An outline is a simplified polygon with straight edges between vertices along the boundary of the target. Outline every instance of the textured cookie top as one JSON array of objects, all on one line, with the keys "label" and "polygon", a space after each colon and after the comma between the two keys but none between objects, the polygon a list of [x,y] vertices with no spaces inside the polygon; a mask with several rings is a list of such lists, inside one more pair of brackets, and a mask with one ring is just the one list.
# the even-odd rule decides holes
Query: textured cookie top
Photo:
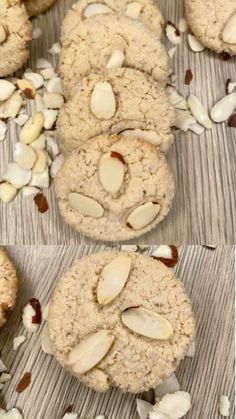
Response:
[{"label": "textured cookie top", "polygon": [[128,0],[80,0],[72,6],[72,9],[67,13],[62,26],[62,43],[66,39],[72,29],[79,24],[81,20],[89,19],[97,14],[106,14],[115,13],[135,18],[140,20],[150,28],[159,38],[161,37],[164,20],[160,12],[156,3],[152,0],[140,0],[136,2]]},{"label": "textured cookie top", "polygon": [[[59,362],[77,376],[81,381],[98,391],[106,391],[111,386],[115,386],[127,391],[136,393],[148,390],[158,385],[176,369],[181,359],[185,356],[187,349],[194,337],[194,319],[189,299],[180,280],[176,278],[173,272],[160,262],[149,257],[134,253],[116,252],[104,252],[85,257],[75,263],[62,279],[57,286],[50,304],[48,323],[50,336],[54,347],[54,353]],[[67,367],[68,357],[72,350],[88,336],[105,329],[115,338],[113,344],[101,362],[84,374],[78,374],[74,372],[74,367]],[[125,325],[122,313],[132,307],[148,309],[161,316],[170,323],[172,330],[171,336],[163,340],[146,337],[133,331]],[[122,255],[129,259],[131,264],[127,281],[119,295],[108,304],[102,305],[98,303],[97,294],[98,286],[104,267]],[[145,333],[149,325],[145,325]]]},{"label": "textured cookie top", "polygon": [[[163,154],[150,144],[140,139],[130,137],[100,136],[92,139],[82,146],[81,150],[75,150],[66,160],[55,181],[56,193],[61,214],[72,227],[86,235],[99,240],[127,240],[141,235],[149,231],[159,223],[168,214],[174,195],[174,182]],[[80,205],[85,205],[83,197],[91,198],[94,202],[88,201],[87,205],[90,210],[94,206],[94,211],[90,216],[84,207],[80,209]],[[144,210],[139,215],[138,224],[131,216],[138,209]]]},{"label": "textured cookie top", "polygon": [[113,66],[134,68],[145,72],[149,74],[157,81],[166,82],[168,75],[168,63],[166,51],[160,41],[153,32],[149,30],[139,21],[113,14],[115,15],[98,15],[93,18],[92,26],[90,20],[86,20],[82,22],[72,30],[66,39],[62,48],[60,58],[60,73],[65,94],[69,97],[75,85],[81,77],[89,75],[91,73],[100,73],[105,71]]},{"label": "textured cookie top", "polygon": [[0,248],[0,328],[4,324],[6,320],[5,315],[7,311],[12,309],[15,303],[18,285],[18,280],[16,274],[16,270],[13,264],[9,259],[4,249]]},{"label": "textured cookie top", "polygon": [[54,0],[24,0],[25,5],[29,16],[35,16],[42,13],[52,6],[52,4],[56,1]]},{"label": "textured cookie top", "polygon": [[123,69],[110,70],[106,75],[92,74],[80,80],[75,89],[71,98],[60,110],[57,124],[60,144],[62,151],[69,153],[74,149],[80,147],[82,143],[95,136],[105,133],[114,134],[118,134],[123,131],[131,129],[155,130],[157,138],[154,142],[162,151],[166,151],[172,142],[173,138],[171,131],[171,126],[174,120],[173,108],[168,101],[165,89],[163,85],[153,80],[150,76],[137,70],[121,68]]},{"label": "textured cookie top", "polygon": [[[223,39],[223,32],[226,25],[229,20],[236,12],[236,0],[185,0],[185,7],[186,15],[190,28],[197,38],[201,41],[203,45],[219,53],[223,52],[227,52],[232,55],[236,55],[236,37],[234,36],[234,43],[225,42]],[[236,27],[234,24],[234,34],[236,33]]]},{"label": "textured cookie top", "polygon": [[24,5],[20,1],[14,0],[0,0],[0,56],[1,57],[0,64],[0,78],[11,74],[19,69],[26,61],[29,55],[27,48],[27,44],[31,39],[32,27],[30,22]]}]

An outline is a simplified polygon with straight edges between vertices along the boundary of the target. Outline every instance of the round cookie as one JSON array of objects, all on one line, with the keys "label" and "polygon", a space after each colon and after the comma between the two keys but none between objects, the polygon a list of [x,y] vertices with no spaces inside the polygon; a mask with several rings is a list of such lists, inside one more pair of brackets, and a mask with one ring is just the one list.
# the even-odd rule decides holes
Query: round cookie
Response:
[{"label": "round cookie", "polygon": [[[115,13],[141,20],[152,31],[160,38],[162,34],[162,29],[164,24],[164,20],[158,7],[154,0],[141,0],[137,1],[123,0],[80,0],[72,6],[65,17],[62,26],[62,44],[67,37],[68,37],[70,32],[74,27],[79,26],[80,21],[96,16],[96,14],[106,14]],[[91,20],[91,25],[93,24]]]},{"label": "round cookie", "polygon": [[223,31],[228,21],[236,12],[236,4],[235,0],[185,0],[185,11],[188,23],[193,33],[201,42],[204,46],[219,53],[226,52],[232,55],[236,55],[236,42],[232,43],[226,42],[223,39]]},{"label": "round cookie", "polygon": [[24,0],[27,11],[30,17],[31,16],[36,16],[44,12],[48,9],[54,4],[55,0]]},{"label": "round cookie", "polygon": [[92,26],[90,20],[86,20],[82,22],[70,32],[63,45],[60,57],[60,74],[65,92],[72,92],[75,85],[81,77],[89,75],[91,73],[100,73],[105,71],[113,65],[117,67],[127,67],[136,69],[147,73],[153,77],[156,81],[166,82],[168,75],[168,58],[164,47],[154,33],[147,28],[139,21],[113,14],[115,15],[98,15],[93,18]]},{"label": "round cookie", "polygon": [[32,26],[29,20],[24,4],[22,4],[20,0],[0,0],[0,58],[1,56],[0,65],[0,77],[4,77],[10,75],[22,67],[29,57],[29,52],[27,48],[27,44],[32,38]]},{"label": "round cookie", "polygon": [[67,157],[55,181],[55,187],[60,213],[68,224],[85,235],[98,240],[114,241],[119,240],[128,240],[141,235],[153,229],[168,213],[174,196],[174,182],[163,154],[150,144],[143,140],[132,137],[104,136],[94,138],[82,145],[80,150],[76,150]]},{"label": "round cookie", "polygon": [[[146,74],[137,70],[121,68],[114,70],[110,70],[106,75],[98,74],[92,74],[81,79],[73,90],[73,96],[60,110],[57,123],[58,133],[61,149],[66,154],[79,147],[82,143],[95,136],[105,133],[114,134],[118,134],[127,130],[140,130],[149,131],[150,141],[161,149],[161,151],[167,151],[173,140],[173,136],[171,132],[171,126],[174,120],[174,111],[168,100],[165,87]],[[136,131],[134,135],[145,135],[141,133]]]},{"label": "round cookie", "polygon": [[[80,381],[98,391],[107,391],[110,386],[118,387],[123,391],[135,393],[146,391],[157,386],[175,370],[185,355],[189,346],[194,338],[195,330],[195,323],[190,301],[180,280],[176,278],[175,274],[162,263],[150,257],[131,252],[107,251],[84,257],[73,265],[59,282],[55,290],[50,303],[48,321],[49,333],[53,346],[54,355],[62,366],[78,377]],[[76,372],[76,364],[69,366],[70,352],[89,336],[101,331],[105,331],[114,338],[113,343],[101,361],[87,372],[81,373]],[[129,328],[122,321],[124,312],[132,307],[145,308],[161,316],[170,323],[173,332],[163,340],[151,338],[137,333]],[[118,267],[116,271],[116,277],[120,277],[122,267],[129,263],[128,278],[120,293],[108,304],[98,304],[97,291],[103,269],[110,263],[114,264],[116,257]],[[90,358],[94,357],[93,351],[89,352],[92,348],[88,346],[85,350]]]},{"label": "round cookie", "polygon": [[11,262],[3,248],[0,247],[0,328],[6,321],[6,312],[14,307],[15,302],[17,293],[18,285],[18,281],[15,268],[12,262]]}]

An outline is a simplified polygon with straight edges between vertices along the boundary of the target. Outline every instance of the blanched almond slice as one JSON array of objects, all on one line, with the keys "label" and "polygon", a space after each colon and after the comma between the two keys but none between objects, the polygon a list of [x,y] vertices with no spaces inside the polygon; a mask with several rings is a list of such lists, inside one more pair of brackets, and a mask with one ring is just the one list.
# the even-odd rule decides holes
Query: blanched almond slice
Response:
[{"label": "blanched almond slice", "polygon": [[16,163],[9,163],[5,172],[2,177],[5,180],[12,184],[18,188],[20,188],[28,184],[30,180],[31,176],[31,170],[26,170],[22,168]]},{"label": "blanched almond slice", "polygon": [[89,336],[85,338],[69,353],[68,358],[67,365],[72,367],[72,370],[77,374],[83,374],[91,369],[99,363],[105,356],[111,347],[114,340],[114,338],[107,330],[103,330]]},{"label": "blanched almond slice", "polygon": [[173,330],[172,326],[168,320],[154,311],[141,307],[136,308],[130,308],[123,312],[121,318],[124,325],[134,332],[138,334],[152,339],[165,340],[169,339],[173,334]]},{"label": "blanched almond slice", "polygon": [[192,114],[200,124],[204,126],[205,128],[210,129],[212,128],[212,123],[205,109],[200,101],[197,97],[193,95],[189,95],[187,102],[192,113]]},{"label": "blanched almond slice", "polygon": [[152,413],[153,407],[154,406],[150,403],[144,400],[140,399],[136,399],[137,411],[138,415],[140,419],[149,419],[149,415],[151,411]]},{"label": "blanched almond slice", "polygon": [[160,205],[155,203],[150,202],[145,204],[141,205],[134,210],[132,211],[127,220],[127,225],[135,230],[138,230],[143,228],[150,224],[150,223],[154,221],[160,211]]},{"label": "blanched almond slice", "polygon": [[84,16],[85,18],[89,18],[90,17],[98,14],[102,14],[113,13],[112,9],[111,9],[107,6],[101,3],[91,3],[93,4],[89,4],[84,11]]},{"label": "blanched almond slice", "polygon": [[111,119],[115,113],[116,109],[116,102],[114,93],[111,85],[107,82],[98,82],[95,86],[91,95],[91,99],[90,104],[92,113],[98,118],[101,119]]},{"label": "blanched almond slice", "polygon": [[230,116],[233,112],[236,106],[236,91],[232,93],[227,95],[220,100],[215,104],[211,110],[211,117],[214,121],[218,123],[226,121]]},{"label": "blanched almond slice", "polygon": [[93,199],[83,195],[79,193],[70,193],[68,196],[68,200],[71,207],[78,211],[81,214],[85,216],[90,216],[94,218],[99,218],[103,216],[104,211],[102,207],[98,202]]},{"label": "blanched almond slice", "polygon": [[7,126],[5,122],[0,120],[0,141],[4,141],[6,136],[7,128]]},{"label": "blanched almond slice", "polygon": [[160,145],[161,141],[161,139],[160,137],[155,131],[151,130],[132,129],[121,131],[119,135],[124,136],[132,136],[143,139],[151,144],[155,145],[156,146]]},{"label": "blanched almond slice", "polygon": [[6,119],[7,118],[15,118],[17,114],[18,114],[23,103],[23,101],[21,95],[19,91],[16,91],[5,101],[0,104],[0,118]]},{"label": "blanched almond slice", "polygon": [[192,128],[190,127],[194,125],[198,122],[196,120],[189,111],[182,110],[178,109],[176,109],[175,112],[175,121],[174,126],[179,129],[185,132]]},{"label": "blanched almond slice", "polygon": [[110,193],[117,193],[121,187],[123,183],[125,172],[125,168],[123,163],[117,157],[112,157],[110,153],[102,156],[99,163],[98,173],[100,182],[105,190]]},{"label": "blanched almond slice", "polygon": [[107,69],[120,68],[121,68],[125,59],[125,56],[122,50],[115,50],[110,58],[110,59],[107,65]]},{"label": "blanched almond slice", "polygon": [[7,204],[12,201],[15,197],[17,193],[17,189],[12,185],[7,182],[2,182],[4,183],[0,183],[0,199],[3,203]]},{"label": "blanched almond slice", "polygon": [[35,149],[44,149],[46,146],[46,138],[44,134],[41,134],[37,139],[30,144],[30,147],[33,147]]},{"label": "blanched almond slice", "polygon": [[52,54],[50,55],[55,55],[60,54],[61,50],[61,46],[59,42],[55,42],[57,43],[54,43],[50,49],[49,48],[48,53]]},{"label": "blanched almond slice", "polygon": [[56,122],[58,115],[58,111],[53,109],[45,109],[43,110],[44,120],[44,128],[48,130],[52,128]]},{"label": "blanched almond slice", "polygon": [[27,122],[23,127],[20,133],[19,138],[21,143],[25,144],[29,144],[36,140],[39,136],[42,130],[44,123],[44,116],[42,112],[38,112],[33,115]]},{"label": "blanched almond slice", "polygon": [[0,44],[2,44],[7,38],[7,33],[4,26],[2,25],[0,25]]},{"label": "blanched almond slice", "polygon": [[63,105],[64,101],[64,99],[62,95],[58,93],[49,92],[45,92],[43,96],[43,99],[45,107],[49,109],[58,109]]},{"label": "blanched almond slice", "polygon": [[25,72],[24,74],[24,78],[29,81],[31,82],[35,89],[37,89],[41,88],[44,84],[44,80],[42,76],[40,74],[31,72]]},{"label": "blanched almond slice", "polygon": [[189,393],[182,391],[178,391],[172,394],[167,394],[162,398],[160,402],[154,405],[154,410],[168,415],[173,419],[179,419],[186,415],[189,410],[190,410],[191,406],[191,398]]},{"label": "blanched almond slice", "polygon": [[31,186],[35,186],[41,188],[48,188],[49,186],[49,169],[47,168],[46,167],[45,171],[38,173],[33,173],[32,176],[30,183]]},{"label": "blanched almond slice", "polygon": [[169,377],[168,377],[156,388],[155,389],[155,397],[156,399],[161,398],[165,395],[168,394],[172,394],[180,390],[180,385],[176,376],[173,372]]},{"label": "blanched almond slice", "polygon": [[61,83],[61,79],[58,77],[52,77],[48,82],[46,88],[48,92],[53,93],[57,93],[61,95],[63,95],[63,92]]},{"label": "blanched almond slice", "polygon": [[64,156],[61,154],[60,153],[53,161],[50,167],[50,176],[53,178],[55,178],[57,175],[65,160]]},{"label": "blanched almond slice", "polygon": [[188,38],[187,36],[189,46],[192,51],[195,52],[200,52],[204,50],[205,48],[201,43],[194,35],[190,34],[188,34]]},{"label": "blanched almond slice", "polygon": [[15,144],[14,153],[14,161],[19,164],[18,165],[24,169],[31,169],[36,161],[37,157],[34,150],[29,146],[22,144],[18,142],[18,143]]},{"label": "blanched almond slice", "polygon": [[0,79],[0,101],[3,101],[9,98],[12,94],[16,88],[14,84],[6,80],[2,79]]},{"label": "blanched almond slice", "polygon": [[132,18],[137,19],[139,16],[143,8],[144,7],[142,3],[138,2],[132,2],[128,4],[126,10],[125,15]]},{"label": "blanched almond slice", "polygon": [[236,42],[236,13],[234,13],[229,19],[226,24],[224,28],[222,33],[222,37],[223,41],[231,44],[235,44]]},{"label": "blanched almond slice", "polygon": [[37,156],[37,159],[32,171],[34,174],[39,173],[41,173],[45,171],[47,167],[48,163],[47,154],[44,150],[38,149],[36,147],[35,152]]},{"label": "blanched almond slice", "polygon": [[104,267],[101,273],[97,289],[97,295],[98,303],[104,305],[108,304],[116,298],[120,293],[124,287],[127,281],[130,272],[131,264],[131,258],[125,255],[120,255],[114,259]]}]

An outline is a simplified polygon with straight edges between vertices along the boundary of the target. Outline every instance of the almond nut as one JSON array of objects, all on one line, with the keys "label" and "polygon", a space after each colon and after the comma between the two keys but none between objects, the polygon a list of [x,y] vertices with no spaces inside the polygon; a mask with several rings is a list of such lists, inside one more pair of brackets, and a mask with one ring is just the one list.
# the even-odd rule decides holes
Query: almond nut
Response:
[{"label": "almond nut", "polygon": [[159,213],[161,208],[159,204],[150,202],[141,205],[132,211],[127,220],[127,225],[135,230],[138,230],[144,228],[151,223],[152,223]]},{"label": "almond nut", "polygon": [[44,80],[42,76],[40,74],[31,72],[25,72],[24,75],[24,79],[25,79],[31,82],[34,88],[37,89],[41,88],[44,84]]},{"label": "almond nut", "polygon": [[19,164],[18,165],[24,169],[30,169],[33,167],[37,157],[33,149],[29,146],[18,142],[18,143],[15,144],[14,153],[14,161]]},{"label": "almond nut", "polygon": [[1,24],[0,27],[0,44],[4,43],[6,40],[7,39],[7,35],[8,35],[6,30],[4,26]]},{"label": "almond nut", "polygon": [[121,132],[120,133],[121,136],[132,136],[143,139],[153,145],[157,146],[161,144],[161,139],[160,137],[155,131],[151,130],[132,129],[129,129]]},{"label": "almond nut", "polygon": [[15,118],[19,112],[23,102],[21,95],[19,91],[16,91],[6,100],[0,104],[0,118],[6,119],[9,118]]},{"label": "almond nut", "polygon": [[125,15],[132,18],[137,19],[139,16],[144,6],[139,2],[132,2],[128,4],[126,10]]},{"label": "almond nut", "polygon": [[197,97],[193,95],[189,95],[187,102],[192,113],[192,114],[197,121],[206,128],[209,129],[213,128],[212,127],[212,123],[205,109],[200,101]]},{"label": "almond nut", "polygon": [[99,218],[103,216],[104,210],[102,206],[96,201],[93,199],[79,193],[70,193],[68,196],[68,201],[72,208],[76,210],[81,214],[85,216],[89,216],[95,218]]},{"label": "almond nut", "polygon": [[2,182],[4,183],[0,183],[0,199],[3,203],[7,204],[11,202],[15,197],[17,193],[17,188],[14,187],[14,186],[7,182]]},{"label": "almond nut", "polygon": [[36,152],[37,159],[32,171],[33,173],[34,174],[41,173],[45,171],[48,165],[47,154],[44,150],[40,149],[35,149],[35,154]]},{"label": "almond nut", "polygon": [[57,93],[61,95],[63,95],[63,91],[61,83],[61,79],[58,77],[52,77],[48,82],[46,88],[48,92],[53,93]]},{"label": "almond nut", "polygon": [[236,91],[232,93],[225,96],[215,104],[211,110],[211,117],[213,121],[218,123],[226,121],[230,116],[233,112],[236,106]]},{"label": "almond nut", "polygon": [[100,182],[105,190],[110,193],[117,193],[120,189],[123,183],[125,172],[125,168],[123,163],[117,157],[112,157],[110,153],[102,156],[99,163],[98,173]]},{"label": "almond nut", "polygon": [[98,284],[97,289],[97,295],[98,303],[104,305],[108,304],[116,298],[120,294],[126,283],[130,272],[131,264],[131,258],[125,255],[120,255],[114,259],[104,267],[101,273]]},{"label": "almond nut", "polygon": [[0,141],[4,141],[6,137],[7,127],[6,123],[5,122],[0,120]]},{"label": "almond nut", "polygon": [[113,13],[112,9],[111,9],[107,6],[101,3],[91,3],[93,4],[89,4],[84,11],[84,16],[85,18],[89,18],[90,17],[98,14],[102,14]]},{"label": "almond nut", "polygon": [[178,391],[172,394],[167,394],[162,398],[160,402],[154,405],[154,410],[157,412],[163,413],[168,415],[172,418],[175,419],[179,419],[186,415],[189,410],[190,410],[191,406],[191,398],[189,393],[182,391]]},{"label": "almond nut", "polygon": [[39,136],[43,128],[44,122],[44,116],[42,112],[38,112],[33,115],[27,122],[23,127],[20,133],[19,138],[21,143],[25,144],[29,144],[36,140]]},{"label": "almond nut", "polygon": [[98,364],[106,355],[110,349],[113,343],[114,339],[107,330],[103,330],[88,336],[81,341],[76,347],[72,349],[68,356],[67,365],[72,367],[73,372],[79,375],[84,374]]},{"label": "almond nut", "polygon": [[45,92],[43,96],[43,99],[45,107],[49,109],[58,109],[63,105],[64,101],[64,99],[62,95],[58,93],[49,92]]},{"label": "almond nut", "polygon": [[16,163],[9,163],[5,172],[2,177],[5,180],[17,187],[17,189],[18,189],[28,184],[31,178],[31,170],[27,170],[22,168]]},{"label": "almond nut", "polygon": [[0,79],[0,101],[4,101],[10,97],[16,88],[14,84],[6,80],[2,79]]},{"label": "almond nut", "polygon": [[168,21],[166,26],[165,31],[167,37],[169,41],[175,45],[176,45],[180,44],[181,40],[181,35],[179,31],[175,25],[172,22]]},{"label": "almond nut", "polygon": [[95,86],[91,95],[91,100],[90,104],[92,113],[98,118],[101,119],[111,119],[115,113],[116,111],[116,102],[114,93],[111,85],[107,82],[98,82]]},{"label": "almond nut", "polygon": [[121,68],[125,59],[125,56],[122,50],[115,50],[109,60],[107,65],[107,69],[120,68]]},{"label": "almond nut", "polygon": [[228,396],[224,395],[221,395],[219,399],[219,407],[220,415],[224,417],[229,417],[230,415],[230,402]]},{"label": "almond nut", "polygon": [[16,83],[16,85],[23,93],[28,99],[34,99],[36,91],[31,81],[24,79],[18,79]]},{"label": "almond nut", "polygon": [[167,319],[156,312],[146,308],[142,307],[135,308],[130,308],[124,311],[121,316],[123,324],[131,330],[136,333],[143,336],[148,337],[152,339],[165,340],[169,339],[173,334],[173,327]]},{"label": "almond nut", "polygon": [[47,168],[46,167],[45,171],[38,173],[32,173],[32,175],[31,180],[29,185],[31,186],[35,186],[41,188],[48,188],[49,186],[49,169]]},{"label": "almond nut", "polygon": [[223,41],[228,43],[231,44],[235,44],[236,42],[236,13],[234,13],[229,19],[228,21],[227,21],[222,33],[222,37]]},{"label": "almond nut", "polygon": [[187,39],[188,39],[188,43],[190,48],[193,52],[200,52],[204,50],[205,48],[202,44],[194,35],[190,34],[188,34]]},{"label": "almond nut", "polygon": [[155,387],[155,397],[156,399],[161,398],[165,395],[168,394],[172,394],[180,390],[180,385],[176,376],[173,372],[172,374],[165,379],[156,389]]},{"label": "almond nut", "polygon": [[52,129],[54,126],[56,122],[58,115],[58,111],[53,109],[45,109],[43,110],[44,120],[44,128],[48,130]]}]

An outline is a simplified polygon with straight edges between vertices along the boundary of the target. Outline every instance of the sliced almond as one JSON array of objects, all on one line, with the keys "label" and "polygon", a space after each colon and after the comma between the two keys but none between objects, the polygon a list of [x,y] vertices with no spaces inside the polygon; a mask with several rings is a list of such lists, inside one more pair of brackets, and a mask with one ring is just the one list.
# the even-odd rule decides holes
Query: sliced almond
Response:
[{"label": "sliced almond", "polygon": [[230,402],[228,396],[224,395],[221,395],[219,399],[219,407],[220,415],[224,417],[229,417],[230,415]]},{"label": "sliced almond", "polygon": [[204,50],[205,48],[201,42],[193,35],[192,34],[188,34],[188,38],[187,36],[189,46],[192,51],[195,52],[200,52]]},{"label": "sliced almond", "polygon": [[175,25],[172,22],[168,21],[166,26],[165,31],[167,37],[170,42],[176,45],[180,44],[181,40],[181,35],[179,31]]},{"label": "sliced almond", "polygon": [[43,110],[44,120],[44,128],[48,130],[52,129],[54,126],[56,122],[58,115],[58,111],[53,109],[45,109]]},{"label": "sliced almond", "polygon": [[173,372],[169,377],[164,380],[156,389],[155,387],[155,398],[157,399],[161,398],[165,395],[168,394],[172,394],[180,390],[180,385],[176,376]]},{"label": "sliced almond", "polygon": [[58,93],[49,92],[45,92],[43,96],[43,99],[45,107],[49,109],[58,109],[63,105],[64,101],[64,99],[62,95]]},{"label": "sliced almond", "polygon": [[150,202],[147,203],[142,205],[141,205],[134,210],[132,211],[127,220],[127,225],[135,230],[138,230],[144,228],[148,225],[153,222],[159,213],[161,208],[159,204]]},{"label": "sliced almond", "polygon": [[153,251],[151,254],[152,257],[160,261],[169,267],[173,267],[177,264],[178,260],[178,250],[176,246],[172,245],[158,245]]},{"label": "sliced almond", "polygon": [[196,119],[193,117],[189,111],[182,110],[176,109],[175,112],[175,121],[174,126],[179,129],[185,132],[192,128],[191,127],[197,123]]},{"label": "sliced almond", "polygon": [[101,3],[92,3],[87,6],[84,11],[84,17],[87,18],[88,18],[95,15],[102,14],[113,13],[113,10],[107,6]]},{"label": "sliced almond", "polygon": [[53,68],[51,67],[52,68],[47,68],[40,70],[40,74],[43,76],[44,80],[49,80],[56,77],[57,76]]},{"label": "sliced almond", "polygon": [[136,1],[128,4],[126,10],[125,15],[134,19],[137,19],[139,16],[144,6],[142,3]]},{"label": "sliced almond", "polygon": [[18,117],[14,119],[14,121],[17,125],[22,126],[28,121],[29,117],[30,116],[24,113],[21,114],[21,113],[17,116]]},{"label": "sliced almond", "polygon": [[38,112],[33,115],[27,122],[23,127],[20,133],[19,138],[21,143],[25,144],[29,144],[36,140],[39,136],[42,130],[44,123],[44,116],[42,112]]},{"label": "sliced almond", "polygon": [[110,349],[113,343],[114,338],[108,330],[103,330],[88,336],[81,341],[74,349],[72,349],[68,356],[67,365],[72,367],[72,369],[75,373],[80,375],[85,373],[97,365],[106,355]]},{"label": "sliced almond", "polygon": [[189,95],[187,102],[192,113],[192,114],[199,123],[205,127],[205,128],[210,129],[212,128],[212,123],[205,109],[200,101],[197,97],[193,95]]},{"label": "sliced almond", "polygon": [[29,72],[25,72],[24,75],[24,79],[30,81],[34,88],[37,89],[41,88],[44,84],[44,80],[42,76],[43,75],[37,74],[39,73]]},{"label": "sliced almond", "polygon": [[222,38],[224,42],[226,42],[230,44],[235,44],[236,42],[236,13],[234,13],[229,19],[224,27],[222,34]]},{"label": "sliced almond", "polygon": [[48,188],[49,186],[49,169],[47,168],[46,167],[45,171],[38,173],[32,173],[32,177],[30,183],[31,186],[35,186],[41,188]]},{"label": "sliced almond", "polygon": [[24,169],[31,169],[34,165],[37,158],[35,151],[29,146],[18,142],[18,143],[15,144],[14,151],[14,161],[19,164],[18,165]]},{"label": "sliced almond", "polygon": [[132,136],[143,139],[153,145],[157,146],[161,144],[161,139],[160,137],[155,131],[151,130],[132,129],[121,131],[119,135],[124,136]]},{"label": "sliced almond", "polygon": [[40,191],[39,189],[33,186],[26,186],[22,188],[22,196],[26,197],[29,196],[35,195],[39,193]]},{"label": "sliced almond", "polygon": [[63,91],[61,83],[61,79],[58,77],[52,77],[48,82],[46,88],[48,92],[53,93],[57,93],[61,95],[63,95]]},{"label": "sliced almond", "polygon": [[189,393],[182,391],[178,391],[172,394],[167,394],[162,398],[160,402],[154,405],[154,410],[168,415],[173,419],[179,419],[186,415],[189,410],[190,410],[191,406],[191,398]]},{"label": "sliced almond", "polygon": [[111,85],[107,82],[98,82],[95,86],[91,95],[91,100],[90,102],[91,110],[96,117],[100,119],[111,119],[114,115],[116,111],[116,102],[114,93]]},{"label": "sliced almond", "polygon": [[48,136],[47,139],[47,150],[50,155],[52,158],[53,159],[57,158],[55,157],[60,153],[58,144],[54,138],[50,136]]},{"label": "sliced almond", "polygon": [[52,67],[52,65],[49,61],[44,58],[38,58],[36,62],[36,68],[39,69],[47,69]]},{"label": "sliced almond", "polygon": [[0,27],[0,44],[4,43],[6,41],[7,37],[7,35],[8,35],[6,30],[4,26],[4,25],[1,24]]},{"label": "sliced almond", "polygon": [[16,88],[14,84],[8,81],[9,80],[0,79],[0,101],[4,101],[10,97]]},{"label": "sliced almond", "polygon": [[26,170],[22,168],[16,163],[9,163],[5,172],[2,177],[5,180],[19,188],[28,184],[31,178],[31,170]]},{"label": "sliced almond", "polygon": [[7,126],[5,122],[4,121],[0,121],[0,141],[4,141],[6,137],[7,130]]},{"label": "sliced almond", "polygon": [[61,154],[59,155],[58,155],[52,163],[50,167],[50,176],[53,178],[55,178],[57,175],[63,164],[65,160],[64,156]]},{"label": "sliced almond", "polygon": [[186,99],[181,95],[179,93],[174,86],[170,85],[168,85],[166,89],[170,103],[176,108],[179,109],[186,110],[188,109],[188,105]]},{"label": "sliced almond", "polygon": [[17,193],[17,188],[14,187],[14,186],[7,182],[4,182],[0,183],[0,199],[3,203],[7,204],[11,202],[15,197]]},{"label": "sliced almond", "polygon": [[232,93],[225,96],[215,104],[211,110],[211,117],[214,121],[218,123],[226,121],[231,115],[233,112],[236,106],[236,91]]},{"label": "sliced almond", "polygon": [[6,100],[0,104],[0,118],[6,119],[9,118],[15,118],[19,112],[23,102],[21,95],[19,91],[16,91]]},{"label": "sliced almond", "polygon": [[52,55],[56,55],[60,54],[61,50],[61,46],[59,42],[55,42],[57,43],[54,43],[50,49],[49,48],[48,53],[50,53]]},{"label": "sliced almond", "polygon": [[124,179],[125,171],[125,167],[122,161],[115,157],[112,157],[110,153],[109,153],[102,156],[99,163],[98,173],[100,182],[105,190],[110,193],[117,193],[120,189],[123,183]]},{"label": "sliced almond", "polygon": [[46,146],[46,138],[44,134],[41,134],[37,139],[30,144],[30,146],[34,148],[35,149],[39,149],[43,150]]},{"label": "sliced almond", "polygon": [[140,419],[147,419],[149,418],[149,414],[153,409],[153,405],[150,403],[144,400],[140,399],[136,399],[137,411],[138,415]]},{"label": "sliced almond", "polygon": [[142,307],[135,308],[129,308],[123,312],[121,318],[124,325],[134,332],[140,335],[153,339],[162,340],[166,340],[170,338],[173,334],[173,327],[167,319],[156,312]]},{"label": "sliced almond", "polygon": [[122,50],[115,50],[109,60],[107,65],[107,69],[120,68],[121,68],[125,59],[125,56]]},{"label": "sliced almond", "polygon": [[120,294],[124,287],[127,281],[130,272],[131,266],[131,258],[125,255],[120,255],[114,259],[104,267],[101,273],[98,284],[97,291],[97,295],[98,303],[104,305],[108,304],[116,298]]},{"label": "sliced almond", "polygon": [[98,202],[93,199],[79,193],[70,193],[68,196],[68,201],[72,208],[76,210],[81,214],[85,216],[90,216],[94,218],[99,218],[103,216],[104,210],[103,208]]},{"label": "sliced almond", "polygon": [[33,173],[34,174],[41,173],[45,171],[48,165],[47,154],[44,150],[40,149],[35,149],[35,154],[36,152],[37,159],[32,171]]},{"label": "sliced almond", "polygon": [[28,99],[34,99],[36,91],[31,81],[24,79],[18,79],[16,85],[23,93]]}]

